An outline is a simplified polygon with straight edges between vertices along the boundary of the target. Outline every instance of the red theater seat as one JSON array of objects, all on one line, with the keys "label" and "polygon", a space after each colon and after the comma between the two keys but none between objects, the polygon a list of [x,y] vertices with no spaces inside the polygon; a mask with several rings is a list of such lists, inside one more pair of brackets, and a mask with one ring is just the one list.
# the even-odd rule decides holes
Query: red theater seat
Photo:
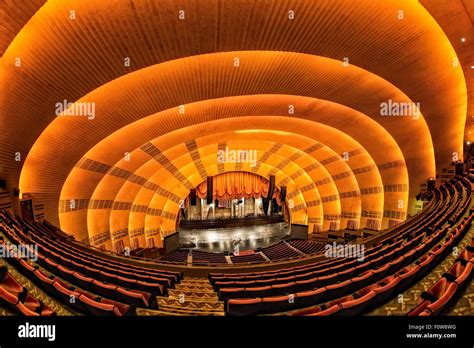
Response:
[{"label": "red theater seat", "polygon": [[[62,278],[68,281],[75,282],[76,280],[75,271],[73,271],[61,265],[57,265],[57,269],[60,273],[61,278]],[[53,271],[52,273],[58,273]]]},{"label": "red theater seat", "polygon": [[36,298],[31,295],[27,295],[24,301],[22,303],[30,309],[35,311],[39,310],[42,306],[42,304]]},{"label": "red theater seat", "polygon": [[38,269],[34,271],[33,274],[35,276],[39,283],[42,288],[48,292],[54,291],[53,290],[53,286],[54,280],[49,278],[43,273]]},{"label": "red theater seat", "polygon": [[309,316],[317,313],[322,311],[323,310],[321,307],[317,306],[317,307],[308,308],[291,312],[288,314],[291,316]]},{"label": "red theater seat", "polygon": [[222,300],[226,300],[232,298],[243,298],[247,297],[246,295],[245,288],[234,288],[228,287],[230,288],[223,288],[218,291],[219,298]]},{"label": "red theater seat", "polygon": [[311,291],[298,292],[296,295],[295,303],[300,307],[309,307],[322,302],[325,296],[325,288],[318,288],[320,289],[310,290]]},{"label": "red theater seat", "polygon": [[296,281],[295,283],[298,289],[301,291],[313,290],[316,286],[317,282],[315,279],[307,279],[309,280],[304,280]]},{"label": "red theater seat", "polygon": [[329,285],[326,288],[326,296],[329,298],[335,298],[344,296],[348,291],[348,285],[350,285],[352,281],[350,279],[343,282]]},{"label": "red theater seat", "polygon": [[341,307],[337,314],[346,315],[359,315],[363,313],[366,308],[370,305],[370,301],[378,294],[374,290],[370,288],[366,288],[358,292],[357,295],[360,297],[347,301],[341,303],[340,306]]},{"label": "red theater seat", "polygon": [[458,288],[457,284],[453,283],[451,283],[445,290],[445,291],[438,300],[429,305],[427,308],[433,315],[435,315],[446,309],[446,308],[451,300],[455,294]]},{"label": "red theater seat", "polygon": [[464,265],[463,265],[459,262],[458,262],[447,272],[455,278],[454,282],[459,286],[460,286],[467,282],[470,278],[472,274],[473,264],[469,262],[468,262]]},{"label": "red theater seat", "polygon": [[34,272],[36,269],[35,267],[30,264],[26,261],[22,259],[20,260],[20,264],[23,268],[24,269],[30,272]]},{"label": "red theater seat", "polygon": [[102,304],[110,305],[114,306],[114,313],[116,316],[120,316],[131,315],[135,314],[135,310],[136,306],[132,306],[115,301],[108,299],[104,298],[100,300],[101,305]]},{"label": "red theater seat", "polygon": [[22,301],[26,298],[27,294],[27,289],[22,286],[21,284],[16,281],[10,273],[6,273],[4,276],[3,280],[0,284],[0,287],[4,289],[15,296],[21,301]]},{"label": "red theater seat", "polygon": [[270,293],[266,296],[275,296],[279,295],[295,293],[295,284],[296,283],[292,282],[291,283],[281,284],[276,284],[271,286],[270,289],[271,287]]},{"label": "red theater seat", "polygon": [[89,276],[94,277],[100,277],[100,270],[96,268],[90,267],[86,265],[84,265],[83,270],[84,268],[84,272]]},{"label": "red theater seat", "polygon": [[16,305],[17,301],[18,303],[19,301],[18,297],[8,291],[2,287],[0,287],[0,299],[1,299],[7,303],[11,304],[12,305]]},{"label": "red theater seat", "polygon": [[16,305],[17,310],[23,315],[26,316],[39,316],[40,314],[29,308],[24,304],[22,302],[18,302]]},{"label": "red theater seat", "polygon": [[307,315],[308,316],[324,316],[336,314],[341,308],[339,305],[336,305],[332,306],[327,309],[315,312]]},{"label": "red theater seat", "polygon": [[296,300],[296,295],[286,295],[284,296],[267,297],[262,299],[261,308],[261,313],[271,313],[287,311],[293,307]]},{"label": "red theater seat", "polygon": [[116,294],[118,288],[116,285],[108,284],[99,281],[94,279],[91,283],[90,287],[86,288],[87,289],[92,291],[102,296],[113,298]]},{"label": "red theater seat", "polygon": [[110,304],[103,303],[95,301],[86,296],[81,294],[78,299],[78,300],[82,305],[88,313],[95,315],[102,316],[107,316],[122,315],[120,311],[114,305]]},{"label": "red theater seat", "polygon": [[272,287],[270,286],[265,286],[265,287],[245,288],[245,297],[250,298],[259,297],[263,297],[268,296],[271,292]]},{"label": "red theater seat", "polygon": [[93,281],[95,280],[89,277],[86,277],[81,274],[77,272],[73,272],[73,276],[76,278],[72,280],[74,284],[78,284],[81,288],[87,289],[91,289],[93,286]]},{"label": "red theater seat", "polygon": [[397,287],[400,282],[401,282],[401,278],[396,276],[388,276],[380,281],[378,284],[378,287],[374,288],[374,290],[377,295],[379,301],[381,302],[385,302],[385,300],[389,298],[397,291]]},{"label": "red theater seat", "polygon": [[135,290],[132,291],[119,287],[117,289],[116,297],[123,302],[128,304],[132,304],[136,305],[140,307],[153,307],[156,303],[156,298],[149,293]]},{"label": "red theater seat", "polygon": [[351,285],[352,289],[358,289],[367,286],[370,282],[374,274],[372,271],[367,271],[367,272],[360,276],[352,278],[352,283]]},{"label": "red theater seat", "polygon": [[255,299],[232,299],[228,301],[227,306],[227,314],[235,316],[250,315],[254,315],[258,313],[261,309],[262,299],[257,298]]},{"label": "red theater seat", "polygon": [[468,249],[474,249],[474,248],[470,247],[468,247],[459,255],[458,259],[461,259],[465,261],[473,263],[474,261],[474,250],[469,251],[471,250]]},{"label": "red theater seat", "polygon": [[66,286],[58,281],[53,282],[53,286],[56,290],[57,292],[57,296],[62,299],[65,303],[68,303],[74,306],[77,302],[80,295],[80,293],[78,292],[69,290]]}]

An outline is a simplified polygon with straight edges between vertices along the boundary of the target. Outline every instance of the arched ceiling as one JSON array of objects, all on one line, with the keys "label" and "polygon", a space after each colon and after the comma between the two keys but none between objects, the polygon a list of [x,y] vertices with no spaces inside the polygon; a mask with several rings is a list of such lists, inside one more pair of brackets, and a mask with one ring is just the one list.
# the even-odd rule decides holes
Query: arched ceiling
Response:
[{"label": "arched ceiling", "polygon": [[[386,130],[368,117],[352,109],[330,102],[299,97],[279,95],[277,99],[275,95],[254,95],[247,98],[241,97],[214,99],[198,103],[186,104],[186,115],[180,114],[177,108],[169,109],[131,124],[127,121],[122,121],[126,126],[107,138],[86,155],[89,146],[82,139],[92,138],[88,135],[90,123],[86,120],[59,117],[42,136],[30,153],[25,165],[27,175],[22,176],[21,185],[26,192],[52,194],[56,192],[58,200],[60,187],[54,186],[57,181],[63,182],[69,172],[83,156],[90,158],[102,163],[112,164],[112,158],[122,158],[124,153],[140,145],[143,138],[165,135],[181,125],[196,125],[201,122],[224,118],[228,120],[243,115],[259,116],[287,114],[288,122],[285,123],[289,130],[296,128],[295,132],[308,132],[308,128],[302,127],[294,119],[306,119],[322,122],[344,131],[350,136],[360,141],[377,160],[378,165],[404,159],[402,152]],[[423,139],[424,121],[420,120],[406,120],[418,123],[413,129],[413,134],[404,131],[397,125],[390,127],[403,146],[411,168],[417,169],[410,174],[414,176],[414,183],[434,174],[433,162],[423,161],[423,153],[429,153],[431,147]],[[110,118],[97,118],[97,128],[107,127],[111,129],[113,125],[120,124],[116,112],[110,112]],[[352,149],[344,147],[344,142],[333,137],[332,142],[339,142],[339,155]],[[44,154],[44,149],[55,152],[54,157],[59,160],[51,163]],[[278,126],[280,130],[284,130],[277,120],[261,127]],[[295,105],[295,115],[288,115],[289,104]],[[246,121],[242,126],[248,129],[254,127],[255,123]],[[221,126],[206,125],[206,129],[213,132]],[[70,128],[68,132],[57,132],[54,127],[58,129]],[[417,140],[412,143],[408,142],[407,136]],[[63,146],[71,149],[66,153],[62,151]],[[83,191],[84,184],[76,186]],[[101,105],[111,105],[106,100]],[[234,121],[234,126],[243,127]],[[57,209],[56,202],[51,209]],[[126,110],[118,106],[117,110]],[[82,127],[83,133],[78,132]]]},{"label": "arched ceiling", "polygon": [[0,58],[11,43],[33,15],[41,8],[47,0],[30,0],[26,1],[6,0],[0,1]]},{"label": "arched ceiling", "polygon": [[474,143],[474,2],[470,0],[442,0],[438,1],[424,0],[420,0],[420,3],[426,8],[443,30],[449,39],[457,54],[459,61],[459,65],[462,69],[466,80],[468,100],[467,107],[467,119],[464,137],[465,145],[470,145],[466,142]]},{"label": "arched ceiling", "polygon": [[[447,21],[438,8],[449,9],[446,0],[437,5],[413,2],[361,0],[309,1],[232,0],[190,1],[135,1],[51,0],[43,4],[38,0],[18,10],[22,15],[9,14],[9,27],[0,41],[7,48],[0,62],[0,115],[2,134],[0,141],[0,177],[43,204],[46,217],[69,231],[82,238],[99,236],[128,228],[127,239],[133,230],[173,229],[163,216],[148,216],[148,210],[172,213],[178,203],[166,192],[182,197],[207,174],[236,169],[234,165],[223,168],[216,163],[216,152],[222,144],[245,144],[259,153],[259,174],[279,173],[279,181],[288,181],[303,206],[326,195],[335,198],[305,216],[306,222],[323,221],[326,215],[341,215],[341,205],[353,200],[349,217],[368,202],[363,194],[340,199],[342,194],[381,186],[375,202],[382,205],[382,216],[368,214],[367,218],[386,221],[403,219],[410,204],[395,205],[416,195],[422,182],[449,166],[455,152],[462,158],[468,96],[463,69],[468,58],[463,54],[459,59],[450,40],[459,34],[461,23],[446,34],[442,29]],[[56,104],[64,101],[85,102],[95,107],[94,118],[57,116]],[[389,101],[420,104],[420,117],[382,116],[381,105]],[[90,201],[134,204],[148,207],[144,213],[130,209],[89,209]],[[130,175],[167,191],[156,192],[119,176]],[[65,201],[80,200],[83,210],[65,211]],[[466,27],[459,0],[455,0],[455,16]],[[356,156],[345,163],[341,158],[345,152]],[[306,154],[305,150],[316,144],[323,148]],[[333,184],[314,185],[328,177]],[[133,155],[131,162],[123,159],[125,151]],[[463,64],[452,64],[458,58]],[[306,170],[316,165],[319,170]]]}]

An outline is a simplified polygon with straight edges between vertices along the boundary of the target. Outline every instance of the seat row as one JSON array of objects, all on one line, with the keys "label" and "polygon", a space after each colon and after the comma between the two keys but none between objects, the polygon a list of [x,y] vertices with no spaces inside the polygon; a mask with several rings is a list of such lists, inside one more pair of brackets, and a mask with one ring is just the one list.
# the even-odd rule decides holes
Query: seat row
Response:
[{"label": "seat row", "polygon": [[[258,301],[268,300],[273,301],[270,297],[268,298],[259,298],[254,300],[253,306],[249,306],[245,301],[250,301],[251,300],[235,300],[237,299],[227,301],[227,310],[229,314],[238,315],[242,313],[242,308],[249,310],[250,307],[253,307],[253,311],[261,312],[262,310],[265,311],[265,304],[261,309]],[[415,250],[411,250],[405,257],[409,261],[409,256],[413,257],[417,253],[416,249],[420,252],[423,249],[425,253],[427,248],[431,248],[435,244],[446,234],[447,230],[446,228],[436,232],[428,230],[427,232],[432,234],[430,238],[419,245]],[[447,250],[446,248],[453,243],[454,239],[459,237],[461,230],[464,231],[467,227],[471,223],[472,217],[466,220],[460,225],[459,229],[455,229],[449,238],[444,245],[433,248],[432,253],[435,255],[441,254]],[[317,301],[322,301],[320,299],[328,296],[327,292],[320,288],[312,291],[319,291],[320,293],[319,300],[316,293],[312,295],[316,295],[312,297],[313,305]],[[344,290],[339,293],[340,294],[344,291],[348,292],[353,289],[349,286]],[[337,283],[333,285],[337,288],[341,288],[341,283]],[[272,289],[265,289],[271,293]],[[250,293],[251,294],[256,291],[253,289]],[[433,256],[434,259],[437,259],[438,257]],[[246,289],[244,289],[243,292],[245,294]],[[237,291],[237,297],[240,293]],[[245,302],[243,303],[239,301],[243,301]],[[246,314],[252,314],[251,312]],[[224,291],[226,289],[221,289]],[[274,311],[276,307],[272,310]],[[301,300],[300,303],[301,306]]]},{"label": "seat row", "polygon": [[78,287],[73,286],[54,276],[49,277],[40,270],[36,268],[34,274],[39,282],[41,288],[53,297],[61,301],[76,310],[84,314],[118,316],[131,315],[135,315],[136,305],[125,304],[112,299],[100,297]]},{"label": "seat row", "polygon": [[8,272],[8,268],[4,266],[0,266],[0,303],[22,315],[29,316],[54,316],[57,314],[48,306],[34,297],[33,295],[29,294],[27,288],[23,287],[13,276],[12,274]]},{"label": "seat row", "polygon": [[[177,279],[175,274],[150,273],[144,272],[134,272],[121,268],[111,267],[107,263],[91,258],[86,255],[81,256],[73,251],[69,251],[58,247],[46,240],[39,243],[35,243],[29,236],[18,230],[18,233],[26,243],[30,242],[37,244],[40,250],[45,253],[46,257],[40,254],[39,262],[46,268],[55,267],[59,264],[66,268],[71,268],[78,272],[101,278],[108,281],[119,280],[123,282],[134,283],[145,283],[160,284],[163,288],[160,294],[165,293],[168,287],[172,287]],[[23,244],[23,241],[16,235],[8,232],[8,228],[3,228],[3,232],[7,234],[9,238],[15,240],[16,243]]]},{"label": "seat row", "polygon": [[[109,293],[115,292],[118,289],[123,289],[122,293],[128,291],[133,295],[136,293],[143,293],[147,297],[151,297],[164,294],[165,288],[162,284],[150,282],[150,279],[143,281],[125,277],[103,271],[97,268],[85,266],[55,253],[54,258],[62,263],[59,264],[51,258],[46,257],[38,252],[37,255],[37,263],[49,271],[76,285],[89,289],[94,289],[97,293],[105,296]],[[18,263],[25,260],[10,258],[7,260],[16,264],[16,266],[22,266]],[[0,240],[5,247],[9,247],[5,242]],[[161,282],[169,280],[157,279]],[[70,267],[64,266],[69,263]],[[131,296],[131,301],[135,296]]]},{"label": "seat row", "polygon": [[[117,269],[128,271],[133,271],[134,273],[152,276],[165,277],[171,279],[173,283],[179,283],[183,275],[179,272],[158,269],[135,265],[103,257],[89,252],[79,248],[69,241],[62,238],[56,238],[48,234],[39,235],[37,231],[33,230],[29,224],[25,227],[31,230],[33,237],[36,237],[38,243],[45,242],[46,238],[50,243],[54,244],[62,250],[65,249],[82,257],[90,260],[94,262],[113,267]],[[40,224],[33,222],[35,226],[41,226]],[[24,225],[27,223],[22,221],[21,223]]]},{"label": "seat row", "polygon": [[227,264],[227,261],[225,257],[222,253],[212,253],[197,251],[193,251],[192,254],[193,264],[204,263],[204,264],[208,263],[221,264]]},{"label": "seat row", "polygon": [[[42,288],[48,287],[48,284],[52,286],[52,280],[56,277],[52,274],[58,274],[64,280],[78,287],[87,289],[98,295],[131,305],[142,307],[156,308],[156,300],[155,293],[148,291],[133,289],[123,286],[107,282],[97,280],[67,269],[59,265],[54,266],[54,263],[46,261],[46,268],[52,275],[48,275],[43,271],[38,266],[17,257],[12,257],[7,260],[29,279]],[[10,246],[0,239],[0,243],[6,248]],[[44,260],[44,257],[38,253],[38,261]],[[37,263],[43,265],[42,261]]]},{"label": "seat row", "polygon": [[187,261],[188,255],[188,251],[176,250],[172,252],[163,257],[162,257],[158,260],[159,262],[166,261],[176,263],[186,263]]},{"label": "seat row", "polygon": [[[278,279],[270,279],[262,281],[248,281],[258,285],[237,288],[233,287],[220,288],[218,294],[220,299],[226,301],[230,299],[237,298],[266,297],[317,289],[331,286],[334,284],[342,284],[349,285],[344,291],[349,292],[382,278],[386,275],[405,265],[417,257],[419,257],[426,245],[421,242],[423,235],[419,237],[400,246],[396,249],[389,252],[382,252],[379,257],[357,264],[349,268],[345,267],[338,271],[341,266],[314,271],[303,275],[302,277],[294,276]],[[239,285],[252,285],[244,282],[235,282]],[[413,248],[413,252],[407,253],[410,248]],[[409,256],[404,257],[405,254]]]},{"label": "seat row", "polygon": [[[97,290],[98,286],[103,286],[104,290],[108,291],[107,297],[103,297],[89,291],[83,290],[81,287],[75,286],[65,280],[45,271],[23,259],[16,257],[12,257],[7,259],[21,273],[51,296],[61,301],[74,309],[86,314],[111,315],[121,316],[124,315],[134,315],[136,306],[156,308],[156,299],[146,292],[131,291],[127,289],[118,287],[112,287],[96,281],[89,283],[84,282],[83,286],[92,291]],[[4,241],[0,241],[5,247],[9,247]],[[155,305],[150,305],[153,300]]]},{"label": "seat row", "polygon": [[395,271],[400,267],[405,266],[411,259],[401,256],[392,262],[381,267],[367,271],[360,276],[339,282],[335,282],[328,285],[299,292],[293,292],[280,296],[259,297],[250,299],[229,299],[226,303],[226,313],[229,315],[248,315],[276,313],[311,306],[344,296],[358,290],[360,288],[372,283],[377,279],[382,279],[391,272]]},{"label": "seat row", "polygon": [[306,255],[310,255],[324,251],[325,245],[325,243],[311,241],[307,240],[299,239],[292,239],[286,242]]},{"label": "seat row", "polygon": [[298,252],[293,249],[289,247],[287,243],[283,241],[280,241],[280,242],[274,245],[265,248],[261,251],[268,259],[273,260],[277,260],[294,258],[303,256],[302,255],[302,253]]},{"label": "seat row", "polygon": [[[242,281],[262,279],[268,279],[280,276],[283,277],[292,275],[296,275],[319,269],[340,265],[348,261],[346,258],[335,258],[327,260],[298,266],[266,271],[239,273],[210,273],[208,276],[210,282],[213,286],[217,282],[223,282]],[[372,248],[365,254],[366,258],[382,249],[383,245]]]},{"label": "seat row", "polygon": [[[71,306],[84,313],[110,315],[124,315],[133,314],[136,307],[157,308],[156,295],[166,295],[165,288],[170,286],[172,281],[176,281],[176,275],[170,274],[165,275],[170,279],[153,277],[139,270],[140,274],[129,272],[130,278],[123,273],[128,271],[109,267],[104,271],[105,266],[101,261],[94,263],[87,256],[79,257],[75,250],[64,251],[43,237],[42,243],[37,245],[41,251],[37,253],[37,264],[43,267],[54,275],[48,275],[38,267],[21,259],[13,258],[7,259],[22,273],[53,296],[66,301],[72,293],[77,301]],[[22,231],[13,226],[14,234],[8,226],[2,226],[2,232],[18,245],[34,241]],[[43,255],[46,250],[47,256]],[[0,241],[5,245],[5,241]],[[122,275],[117,275],[120,271]]]},{"label": "seat row", "polygon": [[[261,272],[234,274],[211,274],[209,278],[211,283],[216,290],[223,287],[232,286],[242,284],[250,284],[249,281],[262,281],[270,279],[275,279],[286,278],[291,276],[300,277],[308,276],[311,277],[314,273],[311,272],[318,272],[318,275],[327,275],[333,272],[340,272],[360,264],[361,263],[354,258],[350,259],[344,258],[336,258],[321,262],[314,263],[288,268]],[[369,261],[393,250],[401,245],[402,241],[396,243],[391,245],[385,246],[380,245],[379,247],[370,249],[364,256],[364,261]]]},{"label": "seat row", "polygon": [[470,282],[472,278],[474,263],[474,238],[469,245],[456,260],[452,267],[430,288],[421,294],[417,306],[407,313],[408,316],[428,316],[440,314],[446,312],[458,293],[460,293]]},{"label": "seat row", "polygon": [[457,231],[452,231],[443,245],[439,245],[433,249],[426,255],[412,265],[406,267],[392,276],[386,278],[380,282],[370,285],[363,289],[348,296],[340,298],[317,307],[294,311],[289,313],[289,315],[321,316],[328,315],[359,315],[367,312],[381,305],[398,294],[403,292],[427,274],[445,257],[450,253],[453,245],[457,243],[464,233],[471,227],[469,223],[463,232]]},{"label": "seat row", "polygon": [[[279,303],[277,294],[290,294],[289,297],[294,291],[294,284],[276,284],[271,285],[265,284],[260,280],[260,285],[265,285],[255,288],[226,288],[218,290],[220,298],[226,300],[237,297],[259,297],[256,299],[248,299],[242,300],[232,299],[227,302],[227,312],[231,315],[242,315],[242,308],[249,310],[251,306],[256,313],[243,313],[248,314],[266,313],[265,302],[270,302],[269,310],[275,311],[277,307],[272,304]],[[444,205],[442,210],[432,209],[427,224],[438,223],[440,227],[449,217],[455,211],[465,210],[470,200],[470,186],[462,185],[454,180],[447,187],[441,188],[442,195],[450,200],[444,200]],[[421,245],[417,248],[419,253],[421,249],[425,250],[438,242],[447,231],[446,228],[434,234],[435,228],[426,232],[433,237],[430,238],[430,243],[424,242],[425,246]],[[458,230],[455,230],[453,235],[451,235],[444,245],[433,248],[432,253],[433,253],[432,260],[438,260],[439,255],[446,252],[447,248],[459,235]],[[418,220],[418,224],[411,224],[411,228],[407,230],[402,229],[396,238],[390,238],[383,242],[399,241],[414,234],[416,230],[421,231]],[[329,286],[322,290],[321,288],[310,290],[315,292],[310,300],[314,303],[319,294],[319,301],[326,296],[330,296],[331,292],[328,293]],[[344,283],[344,279],[337,279],[337,274],[332,278],[339,283],[333,284],[335,288],[342,289],[341,282]],[[348,294],[354,287],[352,283],[348,283],[340,293],[341,295],[345,290]],[[218,280],[215,279],[215,275],[211,275],[210,279],[212,283],[220,285]],[[418,257],[417,253],[415,250],[407,255]],[[370,276],[363,274],[360,284]],[[290,306],[295,303],[294,299],[287,304]],[[406,262],[410,262],[410,258],[406,257]],[[299,306],[304,301],[299,300]],[[371,295],[364,294],[365,298]],[[231,275],[225,280],[230,280]],[[310,282],[310,286],[315,285]],[[286,306],[287,301],[283,301]],[[253,302],[249,305],[248,301]],[[324,286],[323,283],[318,286]]]},{"label": "seat row", "polygon": [[[277,313],[292,310],[289,315],[322,315],[341,314],[353,315],[360,314],[383,303],[389,298],[405,289],[428,273],[443,257],[449,253],[452,246],[462,236],[460,231],[451,231],[447,242],[442,246],[436,246],[427,254],[422,257],[412,265],[407,265],[402,260],[407,256],[403,256],[395,261],[404,267],[394,274],[380,273],[384,275],[380,280],[372,283],[370,282],[360,289],[351,293],[352,285],[349,281],[338,283],[322,288],[280,296],[263,298],[243,299],[237,299],[229,300],[227,304],[227,314],[232,315],[247,315]],[[324,302],[324,304],[316,307],[295,311],[293,309],[313,306]],[[434,235],[432,239],[438,239]]]}]

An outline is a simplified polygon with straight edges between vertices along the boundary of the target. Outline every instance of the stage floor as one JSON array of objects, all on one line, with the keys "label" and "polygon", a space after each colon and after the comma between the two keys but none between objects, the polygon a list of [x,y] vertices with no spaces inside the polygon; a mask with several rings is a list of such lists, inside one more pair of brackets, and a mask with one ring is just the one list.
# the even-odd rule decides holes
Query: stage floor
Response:
[{"label": "stage floor", "polygon": [[213,229],[179,230],[179,238],[180,244],[189,244],[193,243],[197,245],[193,249],[212,252],[234,251],[233,241],[240,239],[239,251],[254,249],[261,247],[265,247],[276,243],[289,234],[289,230],[284,223],[277,223],[271,224],[255,226],[236,227]]}]

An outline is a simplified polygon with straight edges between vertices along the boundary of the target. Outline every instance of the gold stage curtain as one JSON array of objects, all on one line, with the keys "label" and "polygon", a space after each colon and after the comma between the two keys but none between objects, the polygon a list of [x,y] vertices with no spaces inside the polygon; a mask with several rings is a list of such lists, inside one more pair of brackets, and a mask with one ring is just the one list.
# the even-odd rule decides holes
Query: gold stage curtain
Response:
[{"label": "gold stage curtain", "polygon": [[[213,199],[224,200],[237,199],[246,198],[244,199],[266,197],[268,194],[269,184],[269,180],[255,174],[247,172],[227,172],[213,177]],[[196,195],[201,199],[205,199],[207,192],[207,182],[205,181],[196,187]],[[273,196],[274,198],[279,196],[279,190],[275,187]]]}]

